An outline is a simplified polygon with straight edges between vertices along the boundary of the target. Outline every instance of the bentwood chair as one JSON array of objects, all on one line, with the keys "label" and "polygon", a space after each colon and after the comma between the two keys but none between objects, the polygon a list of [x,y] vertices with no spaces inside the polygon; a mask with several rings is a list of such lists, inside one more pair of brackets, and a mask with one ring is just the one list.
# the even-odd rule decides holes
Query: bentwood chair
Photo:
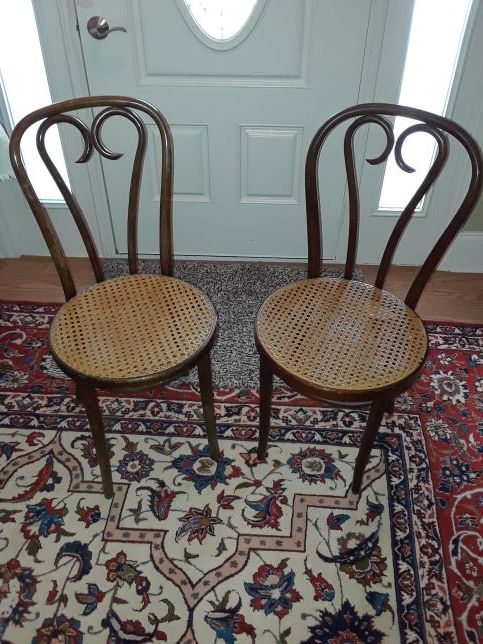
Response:
[{"label": "bentwood chair", "polygon": [[[141,100],[116,96],[100,96],[68,100],[37,110],[21,120],[13,130],[10,146],[11,161],[21,188],[33,212],[55,264],[67,301],[55,316],[50,329],[50,349],[60,368],[76,382],[78,399],[84,403],[92,434],[106,498],[113,497],[112,476],[103,423],[96,393],[97,389],[124,392],[141,390],[172,380],[197,365],[198,369],[202,402],[210,453],[216,461],[219,457],[213,401],[210,355],[217,324],[217,317],[212,305],[204,293],[187,283],[173,277],[172,216],[173,150],[171,131],[163,115],[153,106]],[[52,125],[62,123],[75,127],[83,138],[84,149],[78,163],[88,162],[95,150],[106,159],[116,160],[122,155],[107,148],[100,133],[104,124],[112,116],[125,118],[137,131],[137,141],[133,164],[127,211],[127,228],[129,275],[105,280],[98,252],[82,210],[53,163],[45,146],[45,136]],[[27,174],[20,150],[23,134],[38,121],[37,146],[40,155],[64,198],[82,238],[96,279],[96,285],[77,295],[73,279],[63,248],[46,210],[40,201]],[[162,155],[160,205],[160,275],[137,274],[137,220],[142,172],[148,137],[145,119],[154,123],[153,136],[160,137]],[[88,125],[74,113],[84,108],[102,108]]]},{"label": "bentwood chair", "polygon": [[[310,145],[306,160],[305,177],[308,244],[308,279],[289,284],[272,293],[261,306],[256,320],[255,337],[260,357],[260,431],[258,453],[260,460],[266,457],[270,423],[273,374],[278,376],[296,391],[329,404],[341,407],[370,406],[369,416],[356,460],[351,490],[357,495],[367,481],[364,475],[374,441],[385,411],[392,411],[394,398],[415,380],[427,354],[428,342],[424,325],[414,310],[428,280],[450,244],[473,210],[482,189],[482,157],[478,144],[461,126],[445,118],[417,109],[389,104],[363,104],[348,108],[330,118],[317,132]],[[380,127],[386,136],[386,150],[378,157],[367,161],[373,165],[385,162],[394,146],[397,165],[407,173],[414,170],[404,162],[401,149],[406,138],[417,131],[433,135],[436,143],[435,157],[425,178],[399,217],[384,251],[374,286],[352,279],[356,258],[359,221],[359,201],[354,156],[354,136],[361,126],[372,123]],[[398,244],[417,206],[441,173],[449,154],[449,135],[460,143],[469,157],[471,174],[467,191],[456,212],[425,260],[403,301],[383,289],[386,276]],[[318,180],[318,161],[321,148],[337,126],[345,126],[344,153],[349,203],[349,240],[344,273],[341,279],[321,277],[321,231]],[[415,120],[395,141],[392,123],[387,117],[403,116]]]}]

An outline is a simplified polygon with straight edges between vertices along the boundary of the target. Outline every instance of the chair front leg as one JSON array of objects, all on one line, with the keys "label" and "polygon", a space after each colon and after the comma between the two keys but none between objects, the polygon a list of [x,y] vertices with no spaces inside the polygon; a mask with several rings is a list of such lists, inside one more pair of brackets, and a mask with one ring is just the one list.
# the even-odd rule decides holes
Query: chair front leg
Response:
[{"label": "chair front leg", "polygon": [[388,414],[392,414],[394,413],[395,405],[395,397],[391,398],[390,398],[388,402],[386,404],[386,411]]},{"label": "chair front leg", "polygon": [[257,453],[259,459],[263,460],[266,458],[270,426],[273,383],[273,372],[267,360],[260,354],[260,384],[259,417],[259,440]]},{"label": "chair front leg", "polygon": [[82,383],[77,383],[77,396],[84,405],[89,422],[89,424],[95,446],[96,454],[101,474],[102,485],[105,498],[112,498],[114,494],[110,460],[107,445],[104,426],[99,406],[95,389]]},{"label": "chair front leg", "polygon": [[384,413],[387,408],[388,403],[388,399],[380,399],[373,402],[369,415],[366,428],[364,432],[358,454],[356,460],[353,480],[351,488],[355,494],[360,494],[364,472],[368,463],[371,450],[373,446],[377,432],[380,426]]},{"label": "chair front leg", "polygon": [[79,383],[76,383],[76,400],[81,404],[83,404],[82,398],[80,393],[79,391],[79,387],[80,387]]},{"label": "chair front leg", "polygon": [[213,459],[217,461],[220,459],[220,451],[217,437],[216,424],[214,405],[214,398],[212,381],[211,358],[209,350],[201,358],[198,363],[198,371],[201,397],[205,424],[207,435],[210,454]]}]

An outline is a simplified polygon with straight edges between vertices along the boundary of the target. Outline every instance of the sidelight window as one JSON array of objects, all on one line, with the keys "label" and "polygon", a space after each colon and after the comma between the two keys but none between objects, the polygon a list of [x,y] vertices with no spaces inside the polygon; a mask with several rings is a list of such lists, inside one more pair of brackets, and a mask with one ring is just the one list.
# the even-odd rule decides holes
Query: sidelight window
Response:
[{"label": "sidelight window", "polygon": [[[16,0],[8,3],[8,9],[2,7],[3,17],[0,21],[0,93],[3,97],[3,119],[8,130],[12,128],[21,118],[36,109],[52,103],[34,12],[31,0]],[[63,202],[62,197],[38,153],[36,147],[36,127],[32,126],[25,136],[22,146],[22,155],[34,187],[40,199],[47,202]],[[69,186],[67,172],[59,135],[57,128],[53,126],[48,132],[46,140],[50,156]]]},{"label": "sidelight window", "polygon": [[[420,108],[443,116],[447,109],[472,0],[415,0],[408,45],[399,99],[399,104]],[[400,211],[408,202],[428,171],[435,152],[435,142],[432,136],[420,132],[409,136],[403,147],[403,155],[406,162],[417,170],[410,174],[401,171],[397,166],[393,155],[388,159],[379,202],[379,210]],[[409,124],[408,120],[398,117],[395,121],[394,131],[396,139]],[[422,208],[422,202],[417,209]]]}]

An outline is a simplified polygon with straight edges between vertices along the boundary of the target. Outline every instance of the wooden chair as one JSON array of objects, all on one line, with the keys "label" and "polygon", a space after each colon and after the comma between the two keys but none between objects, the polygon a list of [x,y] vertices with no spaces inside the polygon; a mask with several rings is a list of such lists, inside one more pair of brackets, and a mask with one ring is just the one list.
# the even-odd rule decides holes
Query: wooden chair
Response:
[{"label": "wooden chair", "polygon": [[[482,189],[482,157],[478,144],[461,126],[447,119],[421,110],[390,104],[364,104],[345,109],[328,120],[317,132],[308,150],[305,174],[308,245],[308,279],[282,287],[269,296],[259,310],[255,326],[255,338],[260,357],[260,429],[258,457],[265,459],[269,434],[273,373],[278,376],[296,391],[334,406],[370,406],[369,416],[356,461],[351,491],[360,494],[369,457],[384,412],[392,410],[394,398],[415,380],[427,354],[428,342],[424,326],[414,309],[427,282],[450,244],[473,210]],[[414,132],[427,132],[436,140],[436,154],[427,175],[398,219],[383,254],[374,286],[351,280],[356,259],[359,219],[359,202],[354,157],[354,135],[361,126],[372,123],[381,127],[387,142],[384,152],[377,158],[368,160],[372,165],[386,161],[393,147],[398,167],[407,172],[414,171],[403,160],[401,149],[406,138]],[[448,133],[463,145],[471,164],[471,176],[467,191],[457,211],[429,254],[410,287],[404,302],[383,289],[385,279],[399,241],[416,207],[438,177],[447,159],[449,151]],[[344,152],[349,202],[349,234],[347,255],[343,279],[321,278],[321,231],[318,180],[318,159],[322,146],[331,132],[342,123],[346,125]],[[388,117],[403,116],[418,121],[399,136],[394,146],[393,127]]]},{"label": "wooden chair", "polygon": [[[12,164],[21,188],[33,212],[56,266],[67,301],[59,310],[52,323],[49,336],[51,352],[61,369],[76,382],[78,398],[85,406],[101,472],[104,495],[108,498],[113,496],[112,476],[103,423],[96,393],[97,389],[124,392],[141,390],[172,380],[197,365],[210,454],[215,459],[219,458],[215,421],[210,356],[217,325],[217,316],[208,298],[194,286],[173,277],[172,217],[173,147],[170,129],[163,115],[153,106],[140,100],[116,96],[99,96],[65,101],[37,110],[21,120],[12,133],[10,148]],[[124,117],[135,127],[138,136],[130,184],[127,223],[129,276],[105,280],[95,243],[82,211],[48,154],[44,138],[52,124],[65,123],[75,127],[83,137],[84,149],[78,163],[89,161],[95,149],[107,159],[117,159],[122,155],[107,149],[101,137],[102,124],[112,116]],[[68,206],[86,247],[97,284],[78,295],[64,251],[46,210],[37,196],[25,169],[20,150],[21,140],[27,129],[38,121],[37,148]],[[162,155],[160,213],[160,275],[137,275],[137,225],[139,196],[147,139],[146,117],[154,122],[153,135],[160,136]],[[87,108],[103,108],[94,118],[90,127],[71,112]]]}]

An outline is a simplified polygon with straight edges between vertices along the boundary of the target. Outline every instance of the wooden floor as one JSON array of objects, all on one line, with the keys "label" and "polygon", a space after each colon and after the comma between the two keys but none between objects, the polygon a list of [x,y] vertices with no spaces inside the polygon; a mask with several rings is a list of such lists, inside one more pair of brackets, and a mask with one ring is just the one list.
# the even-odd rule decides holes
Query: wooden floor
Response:
[{"label": "wooden floor", "polygon": [[[438,272],[433,275],[416,310],[423,319],[477,323],[483,323],[483,274],[472,274]],[[17,259],[0,259],[0,299],[7,300],[45,302],[64,302],[63,293],[52,261],[45,257],[22,257]],[[406,267],[394,267],[387,280],[386,289],[403,298],[408,286],[417,269]],[[71,260],[71,264],[78,288],[82,290],[94,282],[87,258],[76,258]],[[376,273],[376,266],[361,266],[367,281],[373,281]]]}]

